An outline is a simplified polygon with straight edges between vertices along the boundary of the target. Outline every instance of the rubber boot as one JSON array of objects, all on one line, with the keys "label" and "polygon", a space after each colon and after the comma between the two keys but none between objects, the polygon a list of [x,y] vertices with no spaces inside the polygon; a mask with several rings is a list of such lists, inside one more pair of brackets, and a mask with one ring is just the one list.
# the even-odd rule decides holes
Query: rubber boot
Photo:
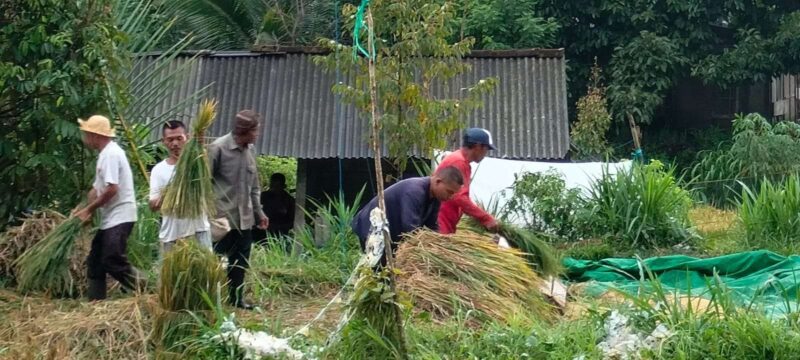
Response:
[{"label": "rubber boot", "polygon": [[106,299],[107,294],[106,293],[107,290],[106,285],[106,279],[88,279],[88,285],[87,296],[90,301],[102,300]]}]

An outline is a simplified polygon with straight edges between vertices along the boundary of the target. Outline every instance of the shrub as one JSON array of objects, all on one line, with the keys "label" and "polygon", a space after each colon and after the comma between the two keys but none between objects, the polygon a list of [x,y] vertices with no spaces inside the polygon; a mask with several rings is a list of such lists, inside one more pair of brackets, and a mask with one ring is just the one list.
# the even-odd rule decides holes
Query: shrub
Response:
[{"label": "shrub", "polygon": [[770,249],[778,251],[794,252],[800,239],[800,177],[792,175],[784,183],[775,183],[769,180],[762,181],[758,193],[754,191],[744,184],[739,207],[739,217],[744,230],[749,246]]},{"label": "shrub", "polygon": [[528,229],[567,239],[573,239],[579,237],[579,231],[574,220],[574,215],[580,205],[580,191],[576,189],[566,189],[564,180],[557,171],[551,169],[543,173],[524,173],[520,175],[515,175],[515,180],[511,189],[512,195],[506,204],[504,211],[509,219],[522,221]]},{"label": "shrub", "polygon": [[780,180],[793,173],[800,171],[800,125],[792,122],[780,122],[772,125],[761,115],[755,113],[746,115],[737,115],[733,122],[733,142],[723,143],[715,150],[702,153],[698,161],[691,169],[692,186],[710,203],[716,206],[729,206],[742,190],[742,185],[757,187],[761,179]]},{"label": "shrub", "polygon": [[696,236],[691,229],[688,214],[693,202],[688,192],[680,187],[674,176],[674,168],[665,168],[660,161],[654,161],[647,165],[636,165],[629,171],[623,170],[613,176],[605,175],[590,186],[590,194],[586,204],[579,215],[579,219],[594,236],[609,236],[619,243],[632,248],[651,248],[674,245],[692,239]]},{"label": "shrub", "polygon": [[577,121],[573,127],[570,136],[576,149],[575,157],[580,158],[604,159],[610,154],[611,149],[606,139],[606,134],[610,128],[612,119],[608,110],[607,101],[605,95],[605,89],[600,82],[600,69],[596,63],[592,70],[590,81],[586,95],[580,98],[577,103]]}]

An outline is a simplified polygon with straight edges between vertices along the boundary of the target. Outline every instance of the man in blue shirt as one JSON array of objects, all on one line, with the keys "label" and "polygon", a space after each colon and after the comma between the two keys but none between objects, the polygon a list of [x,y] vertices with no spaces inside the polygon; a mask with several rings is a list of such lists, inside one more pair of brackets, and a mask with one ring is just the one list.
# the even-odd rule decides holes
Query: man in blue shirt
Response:
[{"label": "man in blue shirt", "polygon": [[[423,227],[436,231],[438,227],[437,221],[440,203],[453,197],[460,189],[464,181],[460,171],[454,167],[446,167],[439,169],[433,176],[404,179],[385,189],[384,196],[386,211],[386,217],[389,227],[393,250],[395,250],[403,235]],[[362,251],[364,251],[366,240],[370,232],[369,212],[377,206],[377,197],[372,200],[358,212],[351,224],[353,230],[359,238]]]}]

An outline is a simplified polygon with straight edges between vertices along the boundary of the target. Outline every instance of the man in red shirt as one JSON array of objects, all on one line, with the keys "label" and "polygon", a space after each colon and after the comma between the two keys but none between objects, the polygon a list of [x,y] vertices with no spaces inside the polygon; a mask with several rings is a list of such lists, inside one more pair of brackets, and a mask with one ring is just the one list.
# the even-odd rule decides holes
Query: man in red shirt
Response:
[{"label": "man in red shirt", "polygon": [[496,229],[497,223],[493,216],[479,207],[470,199],[469,192],[471,180],[471,171],[470,162],[478,163],[484,159],[490,149],[495,151],[490,132],[481,128],[468,128],[464,134],[461,148],[445,157],[436,170],[450,166],[457,168],[462,174],[464,183],[459,192],[449,200],[442,202],[438,216],[439,232],[445,234],[455,233],[457,224],[464,213],[476,219],[485,227],[490,230]]}]

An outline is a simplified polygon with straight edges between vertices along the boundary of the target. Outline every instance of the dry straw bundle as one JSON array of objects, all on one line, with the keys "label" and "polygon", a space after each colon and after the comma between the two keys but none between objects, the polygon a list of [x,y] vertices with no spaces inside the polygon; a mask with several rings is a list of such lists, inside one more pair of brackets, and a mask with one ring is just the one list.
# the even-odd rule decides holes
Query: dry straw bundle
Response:
[{"label": "dry straw bundle", "polygon": [[[43,239],[30,247],[15,261],[16,269],[16,280],[19,291],[26,293],[34,291],[42,291],[52,296],[63,297],[78,296],[81,292],[81,288],[85,281],[83,261],[73,256],[76,240],[84,235],[82,223],[79,218],[71,217],[62,221],[45,235]],[[80,255],[86,255],[82,250]]]},{"label": "dry straw bundle", "polygon": [[16,272],[15,261],[27,250],[34,245],[42,240],[49,232],[65,219],[63,215],[55,211],[49,210],[45,210],[32,213],[20,219],[21,223],[17,226],[9,227],[0,237],[0,276],[9,279],[16,279]]},{"label": "dry straw bundle", "polygon": [[193,135],[183,150],[176,166],[174,175],[169,185],[165,188],[163,196],[162,213],[166,215],[178,218],[191,219],[197,218],[205,214],[213,216],[216,212],[212,181],[207,153],[204,146],[205,132],[212,124],[216,115],[216,101],[210,100],[205,100],[201,103],[197,119],[193,127]]},{"label": "dry straw bundle", "polygon": [[490,237],[466,231],[451,235],[444,235],[429,231],[418,231],[408,236],[397,252],[397,267],[400,271],[399,288],[412,296],[417,308],[427,311],[441,319],[451,317],[456,311],[474,309],[485,316],[506,321],[518,316],[530,316],[542,319],[553,319],[555,310],[538,290],[543,280],[530,268],[519,250],[499,248]]}]

